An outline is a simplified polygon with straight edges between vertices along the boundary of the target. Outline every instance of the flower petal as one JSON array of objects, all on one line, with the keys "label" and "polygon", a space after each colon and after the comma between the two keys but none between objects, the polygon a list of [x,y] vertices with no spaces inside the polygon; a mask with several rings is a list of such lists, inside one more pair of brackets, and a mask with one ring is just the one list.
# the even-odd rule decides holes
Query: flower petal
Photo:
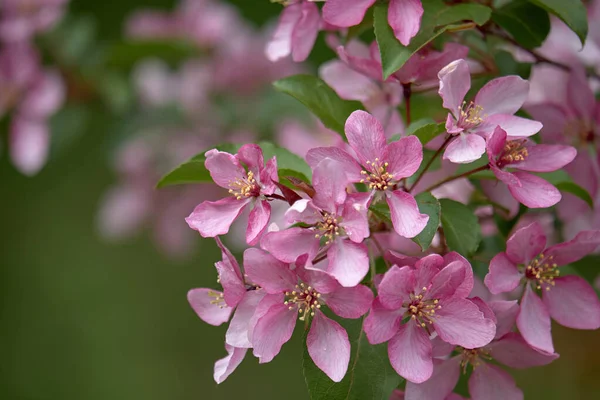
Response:
[{"label": "flower petal", "polygon": [[510,186],[508,188],[512,195],[522,204],[530,208],[545,208],[553,206],[560,201],[562,197],[560,192],[551,184],[539,177],[525,172],[514,172],[513,174],[518,178],[521,183],[522,187]]},{"label": "flower petal", "polygon": [[327,253],[329,264],[326,272],[335,278],[342,286],[349,287],[355,286],[361,282],[368,272],[369,268],[368,248],[363,244],[358,244],[348,240],[342,239],[336,239],[332,244]]},{"label": "flower petal", "polygon": [[469,381],[469,392],[474,400],[523,400],[524,396],[522,392],[516,385],[512,377],[506,372],[494,365],[484,364],[474,369]]},{"label": "flower petal", "polygon": [[327,158],[319,163],[313,170],[313,186],[316,191],[313,201],[316,206],[331,213],[336,211],[337,205],[343,204],[347,196],[346,189],[347,184],[346,175],[340,164],[334,160]]},{"label": "flower petal", "polygon": [[443,158],[449,160],[454,163],[469,163],[478,160],[485,153],[486,147],[485,140],[480,136],[476,134],[460,134],[452,140],[444,152]]},{"label": "flower petal", "polygon": [[247,291],[241,302],[237,306],[226,333],[226,344],[239,348],[248,348],[252,347],[249,336],[251,327],[250,322],[260,301],[265,297],[266,293],[264,290],[250,290],[252,291]]},{"label": "flower petal", "polygon": [[234,372],[236,368],[240,365],[244,358],[246,354],[247,350],[246,348],[237,348],[226,344],[225,347],[228,353],[227,356],[217,361],[214,366],[214,372],[213,377],[216,383],[219,384],[226,380],[230,374]]},{"label": "flower petal", "polygon": [[440,338],[449,343],[471,349],[485,346],[492,341],[495,335],[495,325],[492,320],[485,318],[483,314],[475,304],[468,300],[457,298],[452,298],[448,300],[440,303],[442,308],[436,311],[433,321],[433,325]]},{"label": "flower petal", "polygon": [[529,119],[507,114],[495,114],[485,118],[484,122],[474,130],[479,134],[486,137],[494,131],[497,126],[499,126],[507,132],[509,139],[519,138],[532,136],[540,131],[543,126],[540,122]]},{"label": "flower petal", "polygon": [[306,60],[312,49],[318,35],[321,24],[319,9],[316,4],[309,2],[301,2],[301,16],[292,33],[292,59],[296,62],[301,62]]},{"label": "flower petal", "polygon": [[319,240],[315,238],[314,231],[303,228],[297,227],[281,231],[269,232],[262,237],[260,244],[262,249],[266,250],[279,260],[289,263],[295,262],[301,255],[308,254],[311,259],[317,254],[319,247]]},{"label": "flower petal", "polygon": [[367,101],[375,94],[381,91],[374,81],[365,75],[355,71],[342,61],[336,60],[323,64],[319,69],[319,76],[332,88],[333,88],[340,97],[347,100],[357,100],[363,102]]},{"label": "flower petal", "polygon": [[232,223],[241,213],[243,209],[252,199],[246,199],[238,200],[233,197],[228,197],[215,202],[206,201],[198,205],[190,215],[185,220],[191,229],[197,230],[202,237],[212,237],[227,234]]},{"label": "flower petal", "polygon": [[489,347],[492,358],[503,364],[512,368],[521,369],[547,365],[560,356],[557,354],[541,352],[531,347],[522,337],[519,333],[514,332],[510,332],[499,340],[492,343]]},{"label": "flower petal", "polygon": [[370,344],[379,344],[390,340],[398,331],[404,310],[403,309],[389,310],[381,305],[378,296],[373,302],[371,309],[364,321],[364,330]]},{"label": "flower petal", "polygon": [[415,199],[412,195],[401,190],[394,190],[396,191],[386,193],[386,199],[390,209],[392,223],[395,231],[401,236],[408,238],[412,238],[421,233],[427,224],[429,216],[421,213]]},{"label": "flower petal", "polygon": [[426,298],[431,299],[441,299],[455,296],[456,291],[464,281],[467,275],[466,270],[472,268],[469,266],[471,265],[456,261],[445,267],[433,278],[431,287],[426,294]]},{"label": "flower petal", "polygon": [[271,307],[264,316],[261,317],[257,322],[252,335],[253,354],[260,359],[259,362],[264,363],[270,362],[280,351],[283,344],[287,342],[291,338],[296,322],[298,313],[294,310],[289,310],[287,305],[281,304],[276,304]]},{"label": "flower petal", "polygon": [[460,377],[460,369],[461,357],[453,357],[447,360],[434,360],[434,366],[432,376],[426,381],[419,384],[407,382],[406,389],[405,400],[446,400],[448,395],[453,391]]},{"label": "flower petal", "polygon": [[587,281],[580,277],[572,275],[560,277],[554,279],[554,286],[549,287],[550,290],[543,290],[543,300],[552,318],[559,323],[564,326],[576,329],[596,329],[600,328],[600,301],[595,291]]},{"label": "flower petal", "polygon": [[350,358],[350,344],[347,333],[338,323],[328,318],[321,312],[316,312],[311,324],[310,330],[306,340],[308,352],[314,363],[330,378],[335,382],[340,382],[346,374]]},{"label": "flower petal", "polygon": [[516,300],[511,301],[503,300],[489,301],[488,304],[496,316],[496,338],[500,338],[511,331],[515,325],[517,316],[520,308]]},{"label": "flower petal", "polygon": [[397,266],[392,266],[384,275],[378,287],[378,299],[381,305],[389,309],[397,309],[401,308],[403,303],[409,300],[409,296],[415,285],[415,274],[411,268],[407,266],[400,268]]},{"label": "flower petal", "polygon": [[546,307],[541,300],[533,291],[530,285],[527,285],[525,292],[521,301],[521,306],[520,311],[517,317],[517,326],[521,334],[528,344],[537,349],[550,353],[554,353],[551,332],[551,323],[550,316]]},{"label": "flower petal", "polygon": [[201,288],[189,290],[187,298],[190,305],[199,317],[205,322],[214,326],[218,326],[228,321],[233,309],[224,304],[216,304],[212,302],[223,293],[211,289]]},{"label": "flower petal", "polygon": [[489,266],[489,271],[486,275],[484,281],[485,284],[492,294],[496,294],[510,292],[513,290],[519,285],[522,275],[519,271],[516,264],[509,259],[506,253],[502,252],[493,257]]},{"label": "flower petal", "polygon": [[584,69],[580,67],[572,70],[569,76],[567,87],[567,93],[568,103],[578,117],[584,120],[592,120],[594,115],[596,104],[596,99],[594,93],[591,89]]},{"label": "flower petal", "polygon": [[539,144],[527,147],[528,154],[524,161],[514,163],[510,165],[513,168],[534,172],[551,172],[559,169],[570,163],[577,156],[577,151],[574,147],[559,145],[549,145]]},{"label": "flower petal", "polygon": [[389,163],[386,171],[392,174],[395,180],[412,176],[418,169],[423,159],[423,146],[417,137],[413,135],[401,138],[400,139],[389,144],[385,149],[383,155],[383,160]]},{"label": "flower petal", "polygon": [[50,132],[46,121],[26,118],[28,117],[15,116],[10,127],[10,155],[13,163],[18,170],[22,173],[31,176],[39,172],[46,162],[48,157],[50,145]]},{"label": "flower petal", "polygon": [[255,245],[258,241],[263,233],[266,229],[270,219],[271,211],[271,207],[267,200],[260,200],[255,202],[254,207],[250,213],[246,233],[246,240],[249,245]]},{"label": "flower petal", "polygon": [[600,230],[596,230],[592,231],[584,231],[579,233],[576,237],[569,241],[552,246],[547,249],[545,253],[546,257],[553,256],[553,262],[560,266],[572,263],[577,261],[596,250],[600,245]]},{"label": "flower petal", "polygon": [[445,254],[443,258],[445,265],[444,269],[449,266],[454,262],[458,262],[463,264],[465,273],[463,282],[457,287],[454,294],[455,296],[464,298],[469,297],[472,291],[473,291],[474,283],[473,271],[471,265],[468,260],[458,253],[456,252],[450,252]]},{"label": "flower petal", "polygon": [[323,19],[328,23],[340,27],[348,27],[358,25],[363,19],[368,8],[374,4],[376,0],[328,0],[323,7]]},{"label": "flower petal", "polygon": [[238,179],[242,179],[246,178],[246,172],[242,165],[239,163],[238,158],[231,154],[226,152],[222,152],[215,149],[211,149],[205,153],[206,160],[205,165],[215,183],[223,188],[230,189],[230,184]]},{"label": "flower petal", "polygon": [[292,48],[293,33],[296,26],[302,16],[302,5],[298,3],[299,4],[292,4],[284,8],[280,16],[278,25],[266,47],[265,54],[268,59],[273,62],[277,61],[291,54]]},{"label": "flower petal", "polygon": [[383,127],[377,119],[367,112],[358,110],[353,112],[348,118],[345,125],[345,132],[349,143],[356,153],[363,167],[367,165],[367,161],[374,162],[376,158],[381,160],[386,146],[386,140]]},{"label": "flower petal", "polygon": [[394,32],[395,37],[405,46],[409,45],[411,39],[418,33],[420,26],[423,13],[423,8],[420,0],[391,0],[389,6],[388,17],[388,21]]},{"label": "flower petal", "polygon": [[527,97],[529,92],[529,83],[518,76],[507,76],[498,78],[492,80],[482,87],[476,96],[474,102],[483,108],[483,112],[488,115],[499,114],[507,114],[512,115],[521,108]]},{"label": "flower petal", "polygon": [[506,250],[507,257],[515,264],[527,264],[535,258],[538,254],[542,253],[546,245],[546,236],[542,227],[537,221],[517,230],[507,241]]},{"label": "flower petal", "polygon": [[297,283],[298,279],[295,273],[291,271],[288,265],[280,261],[265,251],[257,248],[250,248],[243,252],[245,271],[251,281],[259,285],[268,293],[273,294],[287,291],[293,289]]},{"label": "flower petal", "polygon": [[340,168],[345,172],[349,182],[358,182],[364,177],[360,174],[362,169],[356,160],[344,150],[336,147],[317,147],[308,151],[306,157],[307,162],[313,170],[315,169],[320,162],[327,158],[337,161],[339,164],[338,168]]},{"label": "flower petal", "polygon": [[420,327],[415,323],[411,321],[409,323],[401,325],[396,335],[389,341],[388,348],[388,354],[391,364],[398,374],[407,380],[414,383],[421,383],[429,379],[433,373],[432,346],[429,337],[423,328]]},{"label": "flower petal", "polygon": [[368,312],[373,301],[373,292],[367,287],[363,285],[358,285],[354,287],[339,287],[331,293],[326,294],[322,294],[322,298],[330,309],[336,314],[343,318],[358,318]]},{"label": "flower petal", "polygon": [[462,105],[464,98],[471,86],[470,70],[468,64],[465,60],[461,59],[452,62],[438,72],[438,77],[440,81],[438,94],[443,98],[443,107],[449,110],[456,117],[458,116],[459,110]]}]

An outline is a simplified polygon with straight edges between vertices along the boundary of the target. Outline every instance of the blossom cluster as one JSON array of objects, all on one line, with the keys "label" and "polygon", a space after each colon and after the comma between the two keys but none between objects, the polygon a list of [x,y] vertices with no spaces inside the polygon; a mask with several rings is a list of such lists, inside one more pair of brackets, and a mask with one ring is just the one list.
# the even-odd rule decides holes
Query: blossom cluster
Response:
[{"label": "blossom cluster", "polygon": [[44,165],[48,156],[50,144],[49,119],[62,105],[65,95],[64,82],[59,72],[54,68],[47,68],[42,65],[41,55],[33,43],[34,36],[52,28],[63,16],[68,0],[4,0],[0,5],[0,118],[11,112],[9,148],[12,162],[19,171],[28,175],[36,174]]}]

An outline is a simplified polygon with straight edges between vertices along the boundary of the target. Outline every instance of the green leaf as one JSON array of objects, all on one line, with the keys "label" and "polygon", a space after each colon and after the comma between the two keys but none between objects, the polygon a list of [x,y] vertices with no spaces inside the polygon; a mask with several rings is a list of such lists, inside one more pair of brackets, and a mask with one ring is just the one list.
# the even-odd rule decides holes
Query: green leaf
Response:
[{"label": "green leaf", "polygon": [[566,192],[574,195],[578,197],[582,200],[586,202],[592,210],[594,207],[594,201],[590,194],[584,188],[577,184],[573,182],[561,182],[556,184],[556,188],[562,192]]},{"label": "green leaf", "polygon": [[448,247],[466,257],[473,255],[477,250],[482,238],[481,230],[478,219],[470,209],[461,203],[447,199],[440,199],[441,211],[441,220],[444,233]]},{"label": "green leaf", "polygon": [[597,277],[600,271],[599,267],[600,265],[600,255],[589,255],[577,261],[570,264],[575,270],[577,274],[581,276],[591,283],[593,283]]},{"label": "green leaf", "polygon": [[532,49],[540,46],[547,36],[550,30],[550,20],[548,14],[541,8],[524,0],[509,3],[505,6],[495,10],[492,16],[493,21],[508,32],[519,44],[528,49]]},{"label": "green leaf", "polygon": [[387,203],[378,203],[370,206],[369,209],[374,214],[383,221],[391,223],[391,213],[389,207]]},{"label": "green leaf", "polygon": [[[260,142],[259,145],[262,149],[265,162],[274,156],[277,158],[277,162],[278,170],[285,170],[288,175],[297,177],[309,183],[312,176],[312,171],[307,163],[299,156],[284,148],[278,147],[270,142]],[[291,173],[291,171],[296,171],[296,173]],[[297,174],[301,174],[301,176]]]},{"label": "green leaf", "polygon": [[412,239],[416,243],[421,247],[422,251],[427,250],[431,244],[439,225],[441,208],[439,201],[434,196],[427,192],[425,192],[415,196],[420,212],[429,215],[429,220],[423,231],[418,235]]},{"label": "green leaf", "polygon": [[481,26],[490,18],[491,8],[476,4],[463,4],[452,6],[448,6],[440,0],[431,0],[423,3],[424,12],[419,33],[413,38],[408,46],[403,46],[396,38],[388,22],[388,3],[377,4],[374,10],[374,28],[382,59],[383,73],[385,79],[402,67],[411,56],[447,30],[462,29],[466,26],[453,24],[465,21],[472,21]]},{"label": "green leaf", "polygon": [[391,366],[389,362],[386,344],[370,345],[362,328],[364,318],[352,320],[339,320],[339,322],[347,331],[351,345],[351,356],[347,373],[341,382],[335,383],[314,364],[305,346],[303,361],[303,371],[311,400],[388,400],[392,392],[401,383],[401,379]]},{"label": "green leaf", "polygon": [[189,42],[178,40],[162,40],[158,41],[142,40],[128,40],[130,41],[121,42],[114,44],[109,48],[107,56],[107,66],[122,69],[130,69],[137,63],[142,60],[150,58],[158,58],[164,61],[170,65],[176,65],[183,61],[201,54],[199,48],[193,44]]},{"label": "green leaf", "polygon": [[419,139],[424,146],[426,144],[436,137],[445,131],[445,123],[430,123],[416,129],[412,134],[419,138]]},{"label": "green leaf", "polygon": [[495,61],[499,71],[499,74],[503,76],[510,75],[518,75],[524,79],[528,79],[531,73],[532,63],[525,63],[517,62],[514,58],[512,54],[506,51],[498,51],[494,56]]},{"label": "green leaf", "polygon": [[347,119],[352,112],[363,108],[360,102],[343,100],[322,80],[314,76],[308,75],[295,75],[273,82],[274,88],[295,98],[303,104],[321,120],[325,126],[343,135],[344,135],[344,126]]},{"label": "green leaf", "polygon": [[555,15],[571,28],[572,31],[576,33],[583,45],[584,45],[588,31],[587,10],[581,0],[529,0],[530,2],[535,4],[551,13]]}]

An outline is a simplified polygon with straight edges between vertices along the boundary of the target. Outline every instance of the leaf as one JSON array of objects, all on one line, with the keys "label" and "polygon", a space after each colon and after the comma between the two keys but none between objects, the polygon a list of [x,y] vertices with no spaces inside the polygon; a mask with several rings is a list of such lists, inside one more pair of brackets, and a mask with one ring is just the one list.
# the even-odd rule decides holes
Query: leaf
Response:
[{"label": "leaf", "polygon": [[273,82],[274,88],[295,98],[303,104],[321,120],[326,127],[344,135],[344,126],[347,119],[352,112],[363,108],[360,102],[343,100],[322,80],[314,76],[308,75],[295,75]]},{"label": "leaf", "polygon": [[531,73],[532,63],[525,63],[517,62],[514,58],[512,54],[503,50],[498,52],[494,55],[495,63],[499,70],[499,74],[504,76],[509,75],[518,75],[524,79],[528,79]]},{"label": "leaf", "polygon": [[481,230],[478,219],[468,207],[458,202],[447,199],[440,199],[441,210],[441,220],[444,233],[448,247],[466,257],[473,255],[476,251],[482,238]]},{"label": "leaf", "polygon": [[130,40],[113,44],[108,50],[107,59],[107,66],[115,68],[130,69],[137,63],[142,60],[150,58],[158,58],[170,65],[176,65],[183,61],[201,54],[199,48],[193,44],[189,42],[178,40]]},{"label": "leaf", "polygon": [[506,31],[521,45],[527,49],[532,49],[541,46],[550,31],[550,20],[548,15],[543,9],[523,0],[512,2],[494,11],[492,15],[492,20]]},{"label": "leaf", "polygon": [[578,197],[589,205],[591,209],[594,209],[594,201],[590,194],[584,188],[577,184],[573,182],[562,182],[555,184],[556,188],[562,192],[566,192],[574,195]]},{"label": "leaf", "polygon": [[429,220],[422,233],[411,239],[421,247],[422,251],[427,250],[431,244],[440,223],[440,217],[441,207],[439,202],[431,193],[425,192],[415,196],[420,212],[429,215]]},{"label": "leaf", "polygon": [[313,362],[305,346],[303,365],[304,376],[311,400],[388,400],[392,392],[400,384],[402,379],[394,370],[389,363],[386,344],[370,345],[362,328],[364,318],[352,320],[337,320],[347,331],[351,345],[351,356],[347,373],[341,382],[335,383],[322,372]]},{"label": "leaf", "polygon": [[270,142],[262,142],[258,143],[262,150],[265,162],[274,156],[276,156],[278,169],[279,171],[284,170],[284,174],[287,175],[294,176],[309,183],[312,176],[312,171],[308,164],[299,156],[284,148],[278,147]]},{"label": "leaf", "polygon": [[430,123],[416,129],[412,134],[413,135],[419,138],[419,139],[424,146],[426,144],[436,137],[445,131],[445,123]]},{"label": "leaf", "polygon": [[593,283],[598,276],[599,271],[598,267],[600,264],[600,255],[589,255],[577,261],[570,264],[574,269],[577,273],[591,283]]},{"label": "leaf", "polygon": [[572,31],[576,33],[580,40],[582,45],[584,45],[588,31],[587,11],[581,0],[529,0],[530,2],[535,4],[551,13],[555,15],[571,28]]},{"label": "leaf", "polygon": [[474,21],[475,24],[482,25],[490,18],[491,8],[476,4],[462,4],[449,7],[440,0],[431,0],[423,3],[424,12],[419,33],[413,38],[408,46],[403,46],[396,38],[388,22],[388,5],[384,3],[377,4],[374,10],[374,28],[382,59],[383,75],[385,79],[402,67],[411,56],[447,30],[458,30],[470,27],[470,25],[455,25],[465,20]]},{"label": "leaf", "polygon": [[369,207],[369,210],[379,218],[383,221],[391,223],[391,213],[389,207],[387,203],[377,203],[379,204],[374,204]]}]

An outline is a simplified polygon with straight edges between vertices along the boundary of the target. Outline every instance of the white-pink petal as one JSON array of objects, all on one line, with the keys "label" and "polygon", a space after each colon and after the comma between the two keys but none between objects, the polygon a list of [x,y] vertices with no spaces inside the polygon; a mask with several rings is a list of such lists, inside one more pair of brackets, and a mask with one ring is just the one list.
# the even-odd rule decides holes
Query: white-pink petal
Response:
[{"label": "white-pink petal", "polygon": [[399,235],[408,238],[413,238],[423,231],[429,219],[429,216],[421,213],[414,197],[410,194],[401,190],[386,193],[386,199],[390,209],[391,218],[394,229]]},{"label": "white-pink petal", "polygon": [[388,21],[394,32],[395,37],[405,46],[408,46],[412,38],[418,33],[420,26],[423,13],[423,8],[420,0],[390,0],[388,15]]},{"label": "white-pink petal", "polygon": [[187,297],[189,304],[199,317],[205,322],[214,326],[218,326],[228,321],[233,309],[229,307],[223,302],[216,304],[214,302],[221,293],[221,292],[215,290],[203,288],[189,290]]},{"label": "white-pink petal", "polygon": [[335,382],[340,382],[346,374],[350,358],[350,344],[347,333],[338,323],[328,318],[321,312],[317,311],[312,321],[310,330],[307,336],[307,348],[310,356],[314,363],[330,378]]},{"label": "white-pink petal", "polygon": [[459,110],[462,105],[464,98],[471,86],[470,70],[467,61],[460,59],[452,62],[446,66],[438,73],[439,83],[439,94],[443,100],[443,107],[447,109],[458,119],[459,115]]},{"label": "white-pink petal", "polygon": [[432,347],[429,337],[425,330],[412,321],[401,325],[396,335],[388,342],[388,354],[391,364],[398,374],[407,380],[414,383],[420,383],[424,382],[430,378],[433,372]]},{"label": "white-pink petal", "polygon": [[515,75],[497,78],[489,82],[480,89],[474,100],[475,104],[483,108],[483,113],[488,115],[499,114],[507,114],[512,115],[521,108],[527,97],[529,92],[529,82]]},{"label": "white-pink petal", "polygon": [[244,358],[246,354],[247,350],[246,348],[237,348],[226,344],[225,347],[228,353],[227,356],[217,361],[214,366],[214,370],[213,377],[216,383],[219,384],[226,380],[230,374],[234,372],[236,368],[240,365]]},{"label": "white-pink petal", "polygon": [[554,353],[551,332],[551,323],[550,316],[546,307],[541,300],[533,291],[528,284],[520,304],[521,308],[517,318],[517,326],[521,334],[528,344],[540,350],[550,353]]},{"label": "white-pink petal", "polygon": [[572,275],[561,277],[554,279],[554,286],[550,286],[548,290],[543,290],[543,300],[549,312],[551,317],[561,325],[576,329],[596,329],[600,328],[600,301],[595,291],[589,283],[580,277]]}]

